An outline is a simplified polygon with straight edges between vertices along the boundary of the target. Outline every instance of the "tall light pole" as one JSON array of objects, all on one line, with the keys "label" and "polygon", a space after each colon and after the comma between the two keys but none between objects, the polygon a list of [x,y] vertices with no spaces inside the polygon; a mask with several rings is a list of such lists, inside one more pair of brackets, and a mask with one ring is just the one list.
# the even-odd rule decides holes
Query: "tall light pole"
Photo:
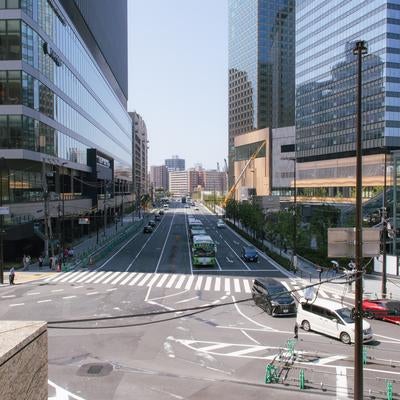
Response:
[{"label": "tall light pole", "polygon": [[362,302],[363,293],[362,270],[362,61],[363,55],[367,54],[367,49],[365,41],[357,41],[353,50],[353,54],[357,56],[357,85],[356,108],[356,190],[355,249],[355,263],[356,267],[355,280],[355,305],[354,320],[355,324],[354,371],[354,400],[363,400],[363,329],[362,325],[363,321]]},{"label": "tall light pole", "polygon": [[386,250],[387,225],[387,196],[386,192],[387,188],[387,154],[385,151],[384,156],[384,186],[383,191],[382,218],[382,279],[381,286],[382,298],[386,298],[387,292],[387,273]]},{"label": "tall light pole", "polygon": [[[4,234],[3,230],[4,220],[4,216],[2,213],[0,216],[0,284],[4,284],[4,257],[3,246]],[[0,179],[1,177],[0,184],[0,205],[2,208],[3,204],[3,169],[5,169],[5,165],[6,165],[4,156],[0,160]]]},{"label": "tall light pole", "polygon": [[[63,162],[61,166],[62,166],[62,212],[62,216],[61,243],[61,248],[62,254],[64,253],[65,239],[65,184],[64,177],[65,173],[64,169],[64,165],[68,164],[67,162]],[[64,256],[62,256],[62,260],[64,260]],[[60,192],[61,194],[61,189]]]}]

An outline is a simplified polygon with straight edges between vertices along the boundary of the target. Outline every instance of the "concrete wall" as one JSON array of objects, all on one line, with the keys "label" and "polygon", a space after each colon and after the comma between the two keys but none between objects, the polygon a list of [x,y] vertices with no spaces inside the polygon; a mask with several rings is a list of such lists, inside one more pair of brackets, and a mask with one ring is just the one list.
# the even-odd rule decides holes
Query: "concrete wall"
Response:
[{"label": "concrete wall", "polygon": [[47,326],[45,322],[22,321],[2,321],[0,333],[0,400],[47,400],[48,396],[48,387],[47,383],[48,375],[48,359]]}]

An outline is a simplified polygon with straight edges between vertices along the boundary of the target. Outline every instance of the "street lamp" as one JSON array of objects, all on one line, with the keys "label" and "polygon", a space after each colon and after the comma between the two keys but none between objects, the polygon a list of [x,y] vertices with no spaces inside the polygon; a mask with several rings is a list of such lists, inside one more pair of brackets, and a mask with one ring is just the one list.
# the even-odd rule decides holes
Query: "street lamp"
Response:
[{"label": "street lamp", "polygon": [[355,308],[354,312],[355,332],[355,337],[354,358],[355,362],[354,371],[354,400],[363,400],[363,329],[362,325],[363,321],[362,299],[363,295],[362,268],[362,61],[363,55],[367,54],[366,41],[357,41],[353,50],[353,54],[357,56],[357,86],[356,109],[356,215],[355,222],[356,226],[355,239],[355,263],[356,267],[355,282]]},{"label": "street lamp", "polygon": [[[65,189],[64,174],[65,176],[64,166],[68,164],[68,162],[64,162],[61,164],[62,170],[62,221],[61,240],[61,248],[62,254],[64,253],[64,249],[65,243],[64,244],[65,238]],[[62,256],[62,260],[64,260],[64,256]],[[60,193],[61,195],[61,191],[60,189]]]}]

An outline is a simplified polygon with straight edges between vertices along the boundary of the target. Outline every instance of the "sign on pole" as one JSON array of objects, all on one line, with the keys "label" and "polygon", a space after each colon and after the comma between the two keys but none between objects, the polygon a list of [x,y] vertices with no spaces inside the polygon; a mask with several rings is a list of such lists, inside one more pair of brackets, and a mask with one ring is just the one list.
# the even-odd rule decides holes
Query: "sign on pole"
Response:
[{"label": "sign on pole", "polygon": [[1,206],[0,209],[0,215],[8,215],[10,214],[10,210],[8,206]]},{"label": "sign on pole", "polygon": [[90,219],[86,217],[84,218],[79,218],[78,223],[78,224],[82,225],[86,225],[90,224]]}]

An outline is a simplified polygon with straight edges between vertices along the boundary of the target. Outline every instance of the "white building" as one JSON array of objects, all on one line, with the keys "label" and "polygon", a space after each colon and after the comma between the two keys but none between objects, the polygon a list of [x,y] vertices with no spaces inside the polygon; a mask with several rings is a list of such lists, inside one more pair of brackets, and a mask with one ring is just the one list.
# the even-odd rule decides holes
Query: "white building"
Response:
[{"label": "white building", "polygon": [[186,171],[172,171],[174,172],[169,172],[169,192],[174,196],[185,196],[189,194],[190,193],[189,186],[188,172]]}]

